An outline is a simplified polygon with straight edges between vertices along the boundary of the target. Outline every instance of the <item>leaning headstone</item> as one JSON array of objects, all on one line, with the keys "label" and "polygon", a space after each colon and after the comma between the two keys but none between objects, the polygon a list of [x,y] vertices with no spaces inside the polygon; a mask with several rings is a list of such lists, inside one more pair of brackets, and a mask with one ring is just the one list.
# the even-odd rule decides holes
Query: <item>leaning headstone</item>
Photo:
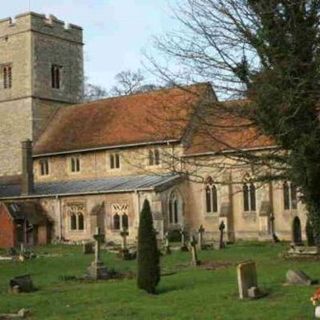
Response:
[{"label": "leaning headstone", "polygon": [[200,260],[198,260],[197,253],[197,242],[195,236],[192,236],[190,243],[191,248],[192,258],[191,264],[194,266],[197,266],[201,264]]},{"label": "leaning headstone", "polygon": [[88,268],[87,271],[87,278],[95,280],[98,280],[109,279],[107,269],[101,260],[100,256],[101,254],[100,249],[100,245],[101,243],[104,239],[104,234],[102,234],[99,227],[97,227],[96,230],[96,234],[94,235],[95,245],[95,259]]},{"label": "leaning headstone", "polygon": [[23,276],[19,276],[15,277],[9,281],[9,286],[11,294],[12,293],[27,293],[35,291],[35,287],[34,286],[30,275],[21,275]]},{"label": "leaning headstone", "polygon": [[225,248],[224,237],[225,224],[224,221],[221,221],[220,225],[219,226],[220,235],[219,244],[219,249],[221,249]]},{"label": "leaning headstone", "polygon": [[203,239],[203,235],[205,231],[204,227],[201,225],[198,231],[198,246],[199,250],[202,250],[204,248]]},{"label": "leaning headstone", "polygon": [[296,270],[288,270],[286,276],[287,284],[296,285],[302,285],[309,286],[313,284],[317,283],[317,281],[312,279],[302,271],[300,270],[294,271]]},{"label": "leaning headstone", "polygon": [[181,240],[181,245],[180,250],[183,251],[188,251],[188,247],[185,240],[186,234],[184,229],[183,226],[180,230]]},{"label": "leaning headstone", "polygon": [[84,242],[83,245],[83,253],[86,254],[93,254],[94,252],[94,243],[92,242]]},{"label": "leaning headstone", "polygon": [[245,261],[247,262],[240,263],[237,267],[237,275],[238,281],[239,295],[240,299],[251,298],[257,298],[261,297],[261,293],[258,287],[256,270],[256,266],[254,261]]},{"label": "leaning headstone", "polygon": [[169,239],[169,232],[166,232],[165,235],[165,254],[167,255],[171,254],[171,251]]}]

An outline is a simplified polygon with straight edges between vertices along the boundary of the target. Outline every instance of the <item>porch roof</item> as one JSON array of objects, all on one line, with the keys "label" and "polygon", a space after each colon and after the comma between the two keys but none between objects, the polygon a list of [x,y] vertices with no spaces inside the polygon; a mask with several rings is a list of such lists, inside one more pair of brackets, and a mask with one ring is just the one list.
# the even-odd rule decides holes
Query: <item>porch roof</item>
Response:
[{"label": "porch roof", "polygon": [[42,183],[35,183],[34,192],[30,195],[25,196],[21,195],[21,189],[20,184],[0,185],[0,199],[31,198],[36,198],[58,196],[62,196],[86,194],[122,193],[126,192],[143,191],[154,191],[158,192],[166,189],[178,182],[182,177],[176,174],[168,174],[164,175],[140,175],[116,177],[110,177],[101,179],[83,180],[78,180],[62,181]]}]

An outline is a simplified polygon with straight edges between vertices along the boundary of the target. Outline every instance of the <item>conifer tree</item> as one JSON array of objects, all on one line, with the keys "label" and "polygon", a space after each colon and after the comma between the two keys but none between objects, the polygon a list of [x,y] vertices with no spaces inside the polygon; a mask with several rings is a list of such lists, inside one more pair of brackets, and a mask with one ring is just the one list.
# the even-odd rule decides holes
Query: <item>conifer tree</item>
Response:
[{"label": "conifer tree", "polygon": [[155,231],[153,227],[153,222],[152,215],[149,202],[145,199],[143,206],[140,216],[140,220],[138,234],[138,268],[137,283],[139,288],[144,290],[151,294],[155,294],[156,290],[156,287],[160,280],[159,252],[157,246],[156,235]]}]

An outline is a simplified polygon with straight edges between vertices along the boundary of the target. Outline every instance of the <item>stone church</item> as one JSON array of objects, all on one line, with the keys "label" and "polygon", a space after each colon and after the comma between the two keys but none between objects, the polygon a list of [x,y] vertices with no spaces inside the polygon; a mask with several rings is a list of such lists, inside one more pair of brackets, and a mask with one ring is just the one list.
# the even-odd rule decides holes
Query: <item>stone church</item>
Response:
[{"label": "stone church", "polygon": [[130,240],[135,241],[139,220],[139,213],[145,198],[150,201],[154,219],[154,224],[160,239],[168,231],[183,228],[194,233],[202,224],[205,229],[205,238],[213,240],[218,237],[220,222],[224,221],[229,242],[244,239],[270,240],[274,231],[280,239],[299,241],[304,238],[307,220],[303,205],[298,200],[297,191],[290,181],[272,182],[260,186],[252,182],[250,168],[238,165],[229,157],[224,157],[235,148],[261,153],[275,147],[267,137],[257,137],[254,129],[225,130],[219,124],[220,118],[207,116],[208,122],[217,123],[209,131],[214,129],[216,139],[209,139],[210,133],[204,134],[198,126],[197,116],[206,116],[207,107],[218,103],[213,87],[206,83],[197,84],[182,88],[171,88],[83,103],[83,40],[81,27],[71,24],[66,24],[55,17],[29,12],[12,18],[0,20],[0,247],[12,247],[21,242],[32,245],[46,243],[52,240],[79,241],[90,239],[98,225],[104,232],[107,240],[120,241],[120,230],[128,227]]}]

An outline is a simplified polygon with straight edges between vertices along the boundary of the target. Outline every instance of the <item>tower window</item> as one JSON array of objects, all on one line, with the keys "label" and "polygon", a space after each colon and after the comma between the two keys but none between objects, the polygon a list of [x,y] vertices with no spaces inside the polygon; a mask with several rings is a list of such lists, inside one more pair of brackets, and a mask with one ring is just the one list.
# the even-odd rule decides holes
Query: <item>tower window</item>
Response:
[{"label": "tower window", "polygon": [[56,89],[60,89],[61,87],[61,82],[62,66],[56,65],[55,64],[51,66],[51,78],[52,88]]},{"label": "tower window", "polygon": [[40,175],[43,176],[49,175],[49,163],[48,159],[42,159],[44,160],[40,160]]},{"label": "tower window", "polygon": [[117,153],[113,154],[110,154],[110,168],[113,169],[119,169],[120,167],[120,155]]},{"label": "tower window", "polygon": [[6,64],[8,65],[3,65],[1,69],[2,73],[3,81],[3,87],[4,89],[8,89],[12,87],[12,68],[11,64]]}]

